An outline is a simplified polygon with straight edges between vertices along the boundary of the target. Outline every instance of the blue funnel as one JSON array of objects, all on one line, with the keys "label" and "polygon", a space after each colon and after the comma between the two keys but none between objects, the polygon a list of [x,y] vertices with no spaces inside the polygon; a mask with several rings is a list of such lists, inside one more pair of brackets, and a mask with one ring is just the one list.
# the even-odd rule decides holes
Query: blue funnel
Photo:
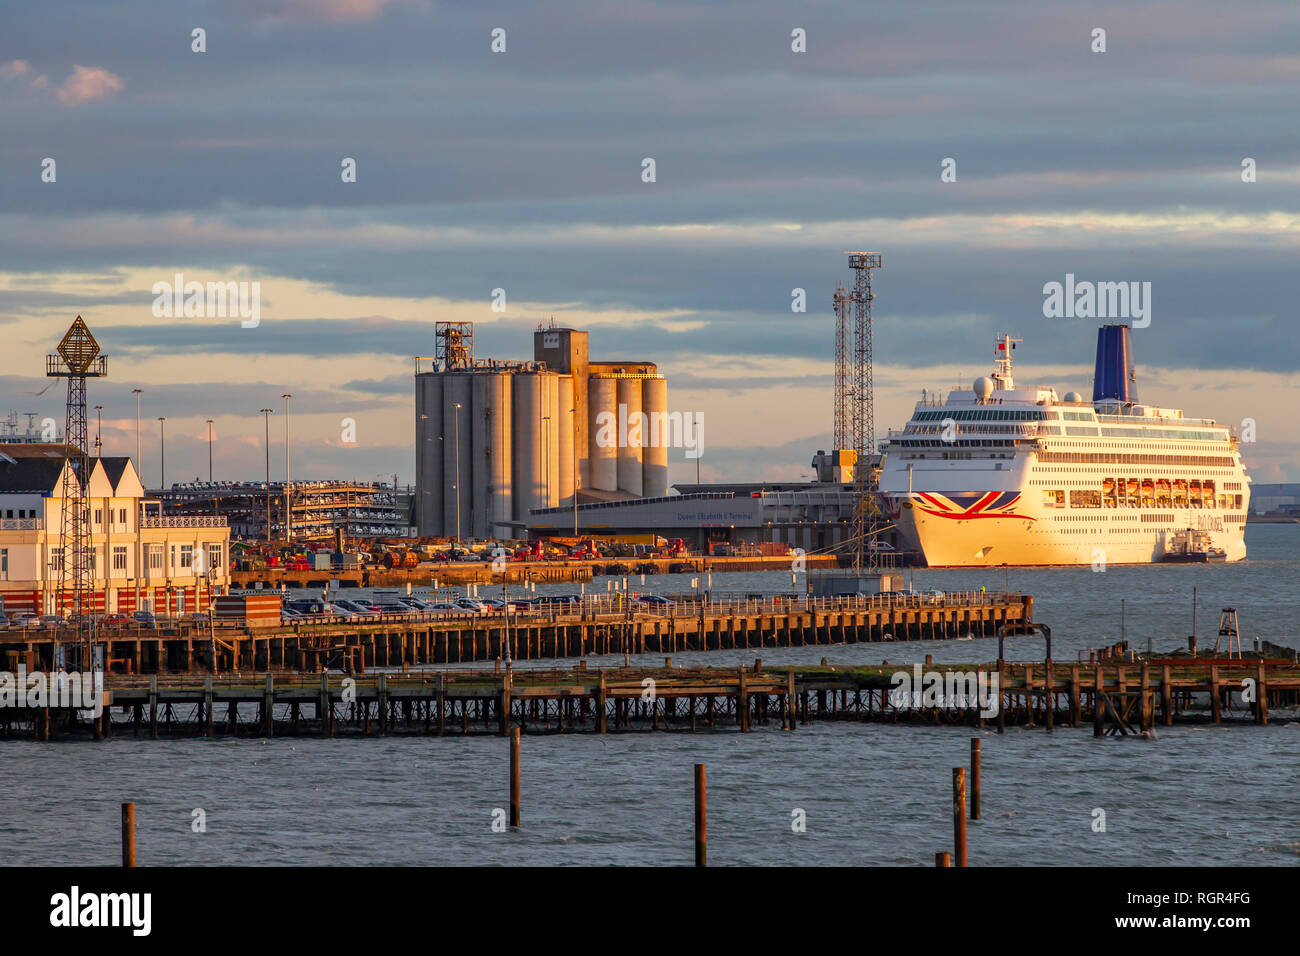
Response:
[{"label": "blue funnel", "polygon": [[1126,325],[1106,325],[1099,328],[1094,381],[1093,401],[1117,401],[1125,403],[1137,402],[1136,380],[1132,362],[1130,327]]}]

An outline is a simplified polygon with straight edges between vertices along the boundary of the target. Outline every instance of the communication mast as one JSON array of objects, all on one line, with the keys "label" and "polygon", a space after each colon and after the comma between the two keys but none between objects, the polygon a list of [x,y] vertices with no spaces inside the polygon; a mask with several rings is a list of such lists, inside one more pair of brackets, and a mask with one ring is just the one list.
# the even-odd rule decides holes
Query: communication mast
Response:
[{"label": "communication mast", "polygon": [[849,266],[856,272],[852,295],[854,314],[851,379],[849,398],[850,435],[856,455],[854,474],[853,540],[855,544],[854,568],[857,573],[877,571],[879,553],[871,547],[879,528],[879,510],[876,500],[876,483],[872,480],[871,457],[874,447],[873,371],[872,366],[872,269],[882,267],[881,254],[876,252],[845,252],[849,257]]},{"label": "communication mast", "polygon": [[835,382],[834,405],[834,440],[833,449],[844,449],[848,447],[849,416],[848,409],[848,378],[850,311],[852,296],[844,286],[840,285],[836,290],[833,297],[836,320]]},{"label": "communication mast", "polygon": [[87,448],[86,379],[92,377],[104,377],[107,373],[107,360],[81,316],[77,316],[57,348],[57,354],[47,354],[47,377],[64,377],[68,379],[65,425],[65,468],[61,491],[62,504],[59,543],[59,586],[55,596],[55,614],[60,613],[60,599],[70,599],[72,642],[84,650],[81,666],[88,670],[93,668],[94,627],[91,616],[93,611],[94,555],[91,539],[90,502],[88,491],[90,460]]}]

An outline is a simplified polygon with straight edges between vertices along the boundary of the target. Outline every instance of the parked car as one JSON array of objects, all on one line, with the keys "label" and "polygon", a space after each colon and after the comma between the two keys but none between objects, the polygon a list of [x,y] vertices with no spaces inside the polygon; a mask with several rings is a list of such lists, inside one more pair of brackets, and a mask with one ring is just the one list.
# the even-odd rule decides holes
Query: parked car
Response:
[{"label": "parked car", "polygon": [[195,611],[188,614],[185,619],[189,624],[197,626],[206,626],[210,623],[208,613]]},{"label": "parked car", "polygon": [[637,599],[640,603],[653,605],[671,607],[675,605],[674,601],[661,595],[653,594],[640,595]]},{"label": "parked car", "polygon": [[124,613],[110,613],[104,617],[101,622],[104,625],[110,627],[122,627],[131,624],[131,618]]},{"label": "parked car", "polygon": [[35,627],[40,625],[40,620],[39,616],[32,612],[17,612],[10,616],[10,627]]},{"label": "parked car", "polygon": [[3,611],[0,611],[0,630],[8,630],[11,624],[10,620]]},{"label": "parked car", "polygon": [[868,546],[870,551],[881,553],[895,553],[897,549],[887,541],[871,541]]},{"label": "parked car", "polygon": [[371,606],[349,599],[337,599],[331,603],[336,614],[343,610],[359,616],[372,616],[377,613],[377,609]]},{"label": "parked car", "polygon": [[136,611],[133,615],[133,620],[136,626],[145,629],[156,629],[156,620],[154,614],[149,611]]},{"label": "parked car", "polygon": [[432,602],[429,602],[410,596],[398,598],[400,602],[410,608],[419,611],[430,610],[433,606]]}]

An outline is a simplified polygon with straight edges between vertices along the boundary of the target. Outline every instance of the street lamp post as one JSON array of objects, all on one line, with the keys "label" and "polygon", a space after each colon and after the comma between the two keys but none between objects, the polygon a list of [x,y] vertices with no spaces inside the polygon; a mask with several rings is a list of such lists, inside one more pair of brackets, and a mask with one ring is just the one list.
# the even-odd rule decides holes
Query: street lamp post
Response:
[{"label": "street lamp post", "polygon": [[286,480],[285,491],[285,538],[286,544],[290,543],[292,534],[291,517],[291,488],[290,465],[290,410],[289,401],[293,396],[288,393],[281,395],[285,402],[286,423],[285,436]]},{"label": "street lamp post", "polygon": [[157,419],[160,423],[160,492],[165,491],[165,425],[166,417],[161,416]]},{"label": "street lamp post", "polygon": [[462,404],[453,402],[455,410],[455,471],[456,481],[454,485],[456,496],[456,545],[459,549],[461,534],[461,498],[460,481],[461,475],[459,462],[460,458],[459,451],[460,447],[459,440],[459,414]]},{"label": "street lamp post", "polygon": [[213,434],[212,430],[213,420],[208,418],[206,421],[208,428],[209,460],[209,482],[211,483],[213,479]]},{"label": "street lamp post", "polygon": [[269,474],[269,414],[273,414],[273,409],[264,408],[259,411],[264,415],[265,435],[266,475],[266,535],[268,546],[271,541],[272,526],[271,519],[271,488]]},{"label": "street lamp post", "polygon": [[102,405],[96,405],[95,409],[97,413],[97,430],[95,444],[97,455],[102,457]]},{"label": "street lamp post", "polygon": [[136,421],[136,458],[134,465],[138,476],[141,474],[140,422],[140,397],[142,390],[138,388],[132,390],[136,397],[137,406]]}]

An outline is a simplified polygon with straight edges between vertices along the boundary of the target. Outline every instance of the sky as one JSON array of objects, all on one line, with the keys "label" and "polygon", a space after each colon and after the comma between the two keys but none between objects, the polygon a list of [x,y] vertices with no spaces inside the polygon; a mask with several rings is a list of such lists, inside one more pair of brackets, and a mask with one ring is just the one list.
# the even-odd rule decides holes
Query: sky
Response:
[{"label": "sky", "polygon": [[[142,470],[147,484],[159,482],[160,415],[165,421],[167,482],[207,477],[207,419],[213,419],[215,478],[259,478],[265,469],[263,408],[270,408],[272,478],[284,476],[285,393],[290,393],[293,478],[414,479],[413,357],[433,355],[435,320],[474,321],[476,357],[527,358],[539,322],[590,330],[592,358],[656,361],[668,379],[670,408],[705,417],[704,480],[787,480],[810,474],[812,454],[832,444],[833,289],[852,280],[843,250],[881,251],[874,287],[876,435],[902,426],[923,389],[946,389],[990,372],[995,334],[1017,335],[1018,382],[1090,392],[1098,319],[1046,317],[1043,285],[1064,280],[1151,283],[1150,325],[1133,331],[1140,398],[1254,431],[1242,451],[1255,481],[1300,481],[1297,302],[1300,298],[1300,8],[1293,1],[1233,6],[1207,2],[617,2],[438,3],[425,0],[242,0],[154,3],[53,0],[0,6],[0,408],[63,420],[64,382],[44,378],[44,358],[80,313],[108,355],[109,376],[90,383],[90,405],[102,405],[104,454],[135,453],[135,388],[141,389]],[[155,316],[154,284],[185,281],[259,283],[260,322],[246,329],[237,316]],[[670,479],[694,482],[696,463],[673,450]]]}]

